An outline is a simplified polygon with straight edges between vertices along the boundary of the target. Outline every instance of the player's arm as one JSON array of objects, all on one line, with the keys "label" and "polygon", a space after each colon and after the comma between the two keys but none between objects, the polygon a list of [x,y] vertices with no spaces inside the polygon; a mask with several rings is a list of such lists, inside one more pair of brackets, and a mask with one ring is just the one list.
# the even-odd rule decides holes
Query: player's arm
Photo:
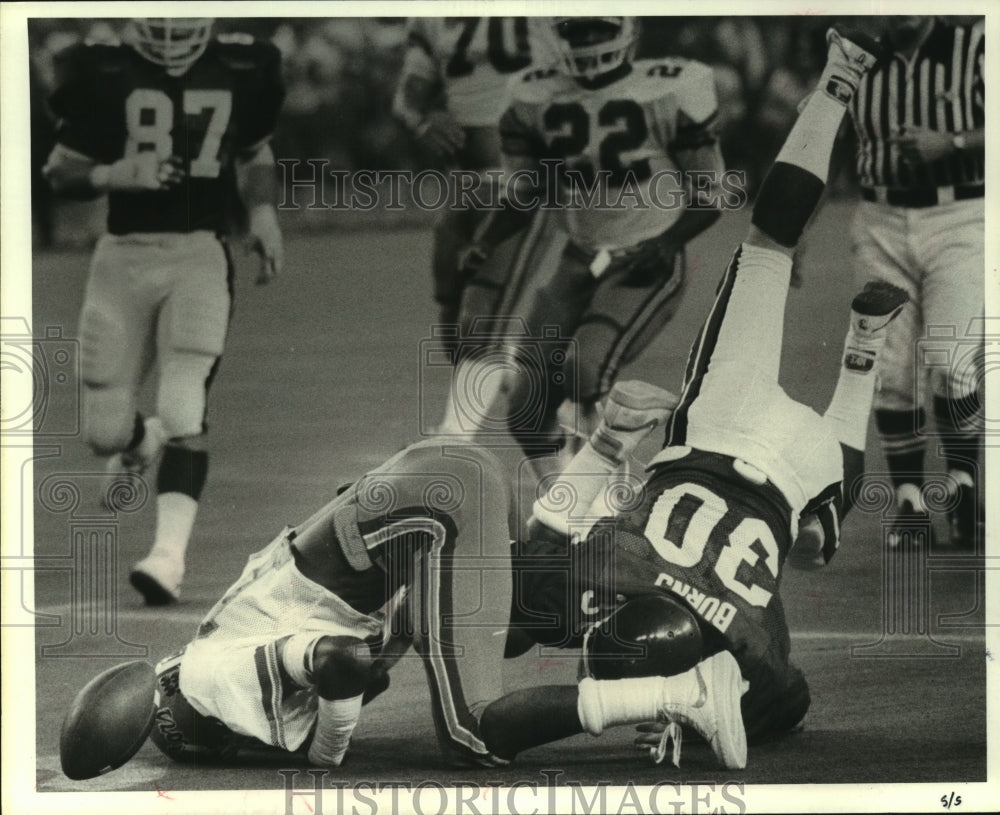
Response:
[{"label": "player's arm", "polygon": [[277,218],[276,205],[279,192],[275,161],[270,142],[277,125],[285,94],[282,75],[280,51],[272,44],[258,41],[245,48],[244,59],[253,60],[256,72],[253,84],[253,97],[239,107],[241,141],[236,148],[234,166],[239,195],[248,215],[248,230],[251,249],[260,255],[261,262],[256,284],[265,284],[282,271],[284,260],[283,241]]},{"label": "player's arm", "polygon": [[689,204],[682,215],[663,235],[664,241],[680,248],[709,227],[719,218],[722,198],[722,179],[726,169],[719,142],[717,130],[718,107],[712,70],[707,66],[692,61],[683,68],[683,83],[678,93],[678,105],[676,125],[667,149],[684,175],[688,190]]},{"label": "player's arm", "polygon": [[249,224],[248,229],[252,249],[261,256],[261,266],[256,282],[260,284],[266,284],[283,269],[284,257],[283,240],[277,217],[276,205],[278,186],[274,156],[269,142],[265,141],[237,158],[235,165],[239,193],[248,213]]},{"label": "player's arm", "polygon": [[110,191],[121,192],[152,192],[165,190],[183,180],[184,176],[179,158],[173,157],[160,161],[153,152],[141,152],[110,163],[102,163],[59,142],[53,149],[42,172],[55,193],[66,197],[86,200],[95,198]]},{"label": "player's arm", "polygon": [[460,263],[465,274],[470,277],[488,257],[496,246],[521,231],[529,225],[544,193],[544,177],[540,157],[544,148],[539,135],[533,132],[525,114],[516,104],[511,104],[502,116],[499,124],[502,156],[502,174],[500,186],[500,207],[490,211],[476,231],[471,244],[463,253]]},{"label": "player's arm", "polygon": [[168,188],[183,179],[179,160],[173,157],[159,158],[152,152],[133,152],[123,149],[121,131],[110,113],[100,78],[108,74],[107,68],[115,68],[116,50],[96,46],[76,45],[59,52],[54,59],[56,78],[55,89],[49,100],[50,108],[57,118],[56,144],[48,158],[43,174],[56,193],[70,198],[91,199],[110,191],[127,192],[150,192]]},{"label": "player's arm", "polygon": [[394,114],[409,129],[425,148],[440,156],[449,157],[462,147],[465,136],[464,131],[447,111],[434,109],[434,104],[442,91],[439,67],[432,50],[421,18],[411,18],[408,25],[408,43],[400,78],[393,100],[392,109]]}]

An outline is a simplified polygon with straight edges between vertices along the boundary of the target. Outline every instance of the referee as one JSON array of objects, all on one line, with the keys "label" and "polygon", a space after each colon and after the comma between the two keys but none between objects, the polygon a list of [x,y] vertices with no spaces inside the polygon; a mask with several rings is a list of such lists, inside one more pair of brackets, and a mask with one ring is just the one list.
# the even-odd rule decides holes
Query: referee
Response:
[{"label": "referee", "polygon": [[[897,520],[888,536],[889,547],[900,546],[905,528],[930,528],[921,493],[924,475],[925,390],[929,384],[937,432],[948,469],[953,508],[949,513],[951,544],[972,549],[982,537],[982,510],[976,487],[981,443],[979,386],[981,355],[971,336],[984,309],[984,22],[961,24],[926,16],[887,16],[882,42],[890,52],[881,66],[869,72],[849,106],[858,138],[857,164],[863,196],[854,224],[856,270],[861,280],[881,279],[906,289],[911,301],[889,332],[881,369],[881,389],[875,399],[875,417],[895,491]],[[921,369],[922,359],[934,367]]]}]

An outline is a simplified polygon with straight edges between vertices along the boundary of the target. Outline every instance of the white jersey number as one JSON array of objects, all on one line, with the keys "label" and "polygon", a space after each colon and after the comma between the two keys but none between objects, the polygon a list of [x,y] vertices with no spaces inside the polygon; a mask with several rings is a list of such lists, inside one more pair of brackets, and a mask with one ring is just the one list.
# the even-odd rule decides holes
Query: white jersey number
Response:
[{"label": "white jersey number", "polygon": [[[153,151],[161,162],[174,154],[173,142],[174,104],[165,92],[154,89],[140,88],[133,91],[126,100],[125,107],[127,138],[125,156],[133,156],[144,151]],[[189,176],[200,178],[217,178],[221,169],[219,155],[222,139],[228,127],[232,110],[232,93],[227,90],[185,90],[183,97],[183,110],[186,116],[205,118],[204,133],[198,153],[190,162]]]},{"label": "white jersey number", "polygon": [[[683,568],[692,568],[702,561],[708,544],[729,508],[724,498],[703,486],[687,483],[667,490],[656,500],[643,533],[662,559]],[[779,565],[779,550],[772,532],[765,522],[759,518],[745,517],[724,539],[725,543],[715,556],[714,571],[724,586],[753,606],[767,607],[774,593],[759,585],[744,582],[737,577],[740,566],[745,563],[752,568],[759,568],[762,550],[764,563],[773,578],[777,581]]]}]

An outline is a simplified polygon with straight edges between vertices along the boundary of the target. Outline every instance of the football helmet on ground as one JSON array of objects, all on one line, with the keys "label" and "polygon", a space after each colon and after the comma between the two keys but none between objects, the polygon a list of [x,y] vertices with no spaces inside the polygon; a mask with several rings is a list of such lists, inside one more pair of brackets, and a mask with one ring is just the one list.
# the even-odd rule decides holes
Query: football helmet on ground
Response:
[{"label": "football helmet on ground", "polygon": [[608,617],[592,626],[585,636],[583,646],[584,668],[587,676],[597,679],[616,679],[650,676],[673,676],[689,670],[702,659],[704,647],[700,628],[694,614],[684,605],[663,594],[650,594],[632,598],[619,607]]},{"label": "football helmet on ground", "polygon": [[157,65],[165,68],[169,75],[178,76],[186,72],[204,52],[209,42],[214,18],[137,18],[133,20],[135,31],[130,39],[132,45],[140,55]]},{"label": "football helmet on ground", "polygon": [[638,23],[634,17],[553,17],[550,24],[555,48],[561,57],[565,70],[572,76],[582,79],[591,79],[614,70],[633,57],[638,38]]}]

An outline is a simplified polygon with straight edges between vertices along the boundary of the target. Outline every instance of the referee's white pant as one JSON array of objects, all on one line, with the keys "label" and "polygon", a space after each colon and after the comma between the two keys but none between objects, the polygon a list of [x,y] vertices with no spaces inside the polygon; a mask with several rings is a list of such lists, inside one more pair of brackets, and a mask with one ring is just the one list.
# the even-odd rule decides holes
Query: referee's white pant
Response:
[{"label": "referee's white pant", "polygon": [[864,201],[859,205],[853,225],[855,264],[859,284],[871,280],[883,280],[907,290],[911,301],[890,327],[880,366],[881,387],[875,398],[875,409],[902,411],[923,405],[927,378],[934,395],[954,400],[973,394],[979,385],[984,305],[984,199],[972,199],[919,208],[909,208]]}]

